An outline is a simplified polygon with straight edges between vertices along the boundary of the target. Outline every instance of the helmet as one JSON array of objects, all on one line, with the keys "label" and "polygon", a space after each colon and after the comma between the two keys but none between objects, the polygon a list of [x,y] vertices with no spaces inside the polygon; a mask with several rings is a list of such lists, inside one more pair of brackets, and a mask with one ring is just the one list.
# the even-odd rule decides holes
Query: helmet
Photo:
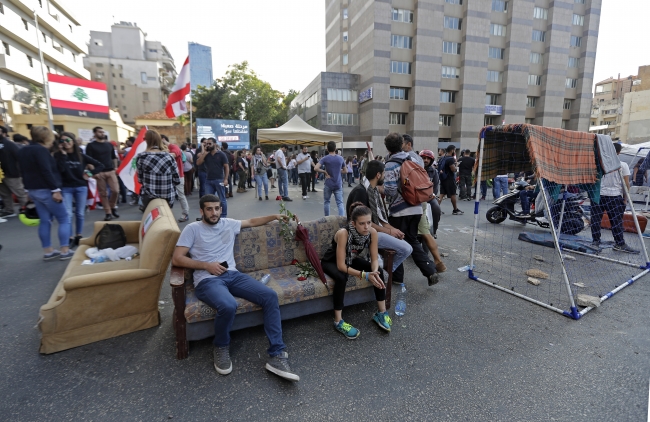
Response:
[{"label": "helmet", "polygon": [[435,160],[435,156],[433,152],[429,150],[423,150],[418,154],[422,157],[427,157],[431,159],[431,160]]},{"label": "helmet", "polygon": [[25,206],[24,210],[20,212],[19,218],[21,222],[27,226],[34,227],[39,225],[40,221],[38,213],[33,203],[30,203]]}]

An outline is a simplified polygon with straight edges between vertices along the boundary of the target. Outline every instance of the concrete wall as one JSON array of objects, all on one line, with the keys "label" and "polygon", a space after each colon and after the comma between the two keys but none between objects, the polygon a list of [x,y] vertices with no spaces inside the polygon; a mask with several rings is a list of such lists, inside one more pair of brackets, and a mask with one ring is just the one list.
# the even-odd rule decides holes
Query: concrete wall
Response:
[{"label": "concrete wall", "polygon": [[626,94],[624,98],[623,112],[621,128],[621,140],[626,143],[633,144],[650,141],[650,90],[645,91],[635,92]]}]

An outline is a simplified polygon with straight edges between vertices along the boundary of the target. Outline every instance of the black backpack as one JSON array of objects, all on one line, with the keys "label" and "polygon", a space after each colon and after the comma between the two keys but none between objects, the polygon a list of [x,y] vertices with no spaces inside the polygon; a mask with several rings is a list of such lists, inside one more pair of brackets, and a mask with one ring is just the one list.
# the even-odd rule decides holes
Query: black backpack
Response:
[{"label": "black backpack", "polygon": [[117,249],[126,245],[126,236],[124,230],[121,225],[111,224],[105,224],[102,228],[97,234],[95,238],[95,246],[100,250],[110,248]]}]

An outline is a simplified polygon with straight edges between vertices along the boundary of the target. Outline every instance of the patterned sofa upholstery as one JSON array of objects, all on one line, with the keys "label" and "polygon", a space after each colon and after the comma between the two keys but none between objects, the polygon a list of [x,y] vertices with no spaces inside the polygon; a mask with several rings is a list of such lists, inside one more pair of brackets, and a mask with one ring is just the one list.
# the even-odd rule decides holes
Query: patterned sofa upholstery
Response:
[{"label": "patterned sofa upholstery", "polygon": [[[235,240],[234,253],[237,270],[259,279],[267,273],[272,277],[267,285],[278,294],[282,320],[333,309],[330,296],[333,290],[334,282],[327,276],[327,287],[318,278],[310,277],[303,281],[297,280],[297,268],[290,263],[294,260],[305,263],[307,259],[303,243],[298,241],[286,242],[280,234],[280,226],[278,222],[273,222],[267,225],[253,228],[243,229]],[[173,266],[170,280],[175,308],[173,322],[176,334],[177,358],[182,359],[189,355],[189,341],[204,339],[214,336],[213,318],[214,320],[216,311],[196,297],[192,280],[193,270]],[[330,245],[336,231],[345,226],[345,218],[330,216],[317,220],[301,223],[309,232],[310,241],[321,258]],[[243,299],[237,298],[238,307],[233,330],[259,325],[263,323],[261,307]],[[371,283],[349,276],[346,288],[346,305],[375,300]],[[392,269],[393,251],[383,251],[383,260],[387,268]],[[387,306],[390,306],[390,281],[387,285]],[[392,272],[387,270],[386,280],[392,279]]]}]

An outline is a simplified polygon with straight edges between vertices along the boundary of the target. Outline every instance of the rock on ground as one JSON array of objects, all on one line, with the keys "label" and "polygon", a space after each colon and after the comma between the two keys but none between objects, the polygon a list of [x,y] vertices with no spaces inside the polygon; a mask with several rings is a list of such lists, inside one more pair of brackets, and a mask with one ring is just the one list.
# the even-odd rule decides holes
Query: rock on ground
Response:
[{"label": "rock on ground", "polygon": [[540,280],[537,279],[532,277],[528,277],[527,281],[531,284],[537,286],[540,284]]},{"label": "rock on ground", "polygon": [[540,279],[548,279],[550,276],[546,273],[538,269],[530,269],[526,271],[526,275],[530,277],[532,277]]},{"label": "rock on ground", "polygon": [[578,294],[577,298],[577,302],[578,306],[587,307],[599,307],[601,303],[600,298],[593,296],[582,294]]}]

